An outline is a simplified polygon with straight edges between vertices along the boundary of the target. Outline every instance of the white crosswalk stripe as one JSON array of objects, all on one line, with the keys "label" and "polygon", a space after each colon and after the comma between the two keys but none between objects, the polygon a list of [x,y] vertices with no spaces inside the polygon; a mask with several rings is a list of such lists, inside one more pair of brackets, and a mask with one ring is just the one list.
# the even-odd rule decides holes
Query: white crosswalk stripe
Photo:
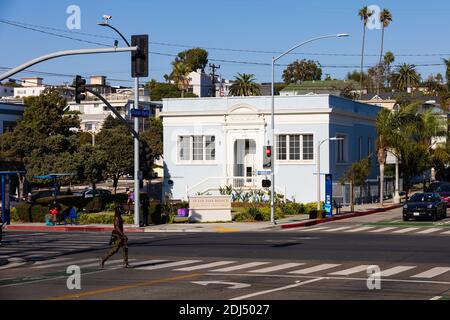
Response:
[{"label": "white crosswalk stripe", "polygon": [[[65,266],[72,263],[64,262],[57,262],[59,263],[46,264],[44,265],[32,266],[33,269],[41,269],[54,267]],[[75,260],[74,262],[79,265],[79,264],[87,262],[98,261],[98,258],[88,258],[90,259]]]},{"label": "white crosswalk stripe", "polygon": [[236,263],[236,261],[217,261],[219,262],[214,262],[201,265],[194,266],[175,269],[175,271],[191,271],[204,269],[213,268],[229,264]]},{"label": "white crosswalk stripe", "polygon": [[202,262],[202,260],[181,260],[183,261],[172,262],[160,264],[153,266],[148,266],[136,268],[136,269],[141,270],[156,270],[158,269],[169,268],[184,265],[198,263],[198,262]]},{"label": "white crosswalk stripe", "polygon": [[[75,260],[72,264],[77,265],[81,268],[86,268],[95,267],[99,266],[99,259],[94,259],[98,261],[94,263],[78,265],[77,262]],[[115,260],[109,260],[105,263],[105,267],[109,266],[107,265],[123,263],[123,259],[117,259]],[[136,259],[130,259],[127,261],[131,262],[136,261]]]},{"label": "white crosswalk stripe", "polygon": [[414,278],[427,278],[427,279],[435,277],[447,272],[450,271],[450,268],[448,267],[434,267],[434,268],[412,276]]},{"label": "white crosswalk stripe", "polygon": [[251,263],[246,263],[235,266],[227,267],[219,269],[211,270],[214,272],[229,272],[238,270],[247,269],[254,267],[261,266],[259,265],[269,264],[269,262],[249,262]]},{"label": "white crosswalk stripe", "polygon": [[441,230],[441,228],[428,228],[422,231],[416,232],[419,234],[427,234],[435,232]]},{"label": "white crosswalk stripe", "polygon": [[357,273],[364,271],[366,271],[369,266],[370,265],[360,265],[358,266],[357,266],[342,270],[330,273],[329,274],[329,275],[338,276],[345,276]]},{"label": "white crosswalk stripe", "polygon": [[409,232],[414,231],[420,228],[414,227],[409,227],[411,228],[407,228],[394,231],[393,233],[400,234]]},{"label": "white crosswalk stripe", "polygon": [[334,268],[339,266],[342,264],[321,264],[316,266],[298,270],[289,272],[287,273],[294,274],[308,274],[321,271],[328,269]]},{"label": "white crosswalk stripe", "polygon": [[442,232],[442,234],[450,234],[450,231],[445,231],[447,232]]},{"label": "white crosswalk stripe", "polygon": [[133,263],[132,266],[132,267],[136,267],[144,265],[148,265],[164,262],[169,262],[166,260],[162,260],[155,259],[151,260],[143,261]]},{"label": "white crosswalk stripe", "polygon": [[324,230],[324,232],[331,232],[340,231],[348,229],[352,228],[350,227],[352,226],[347,226],[345,227],[341,227],[335,228]]},{"label": "white crosswalk stripe", "polygon": [[390,231],[398,228],[396,227],[387,227],[383,228],[380,228],[373,230],[368,231],[371,232],[376,233],[380,232],[383,232]]},{"label": "white crosswalk stripe", "polygon": [[267,273],[282,270],[296,267],[302,265],[306,264],[304,263],[285,263],[283,264],[265,268],[248,271],[251,273]]},{"label": "white crosswalk stripe", "polygon": [[319,227],[308,229],[304,229],[304,230],[302,229],[301,231],[306,231],[304,232],[309,231],[316,231],[328,229],[331,227],[325,227],[321,226],[323,227]]},{"label": "white crosswalk stripe", "polygon": [[380,274],[381,277],[386,277],[394,275],[416,268],[416,266],[398,266],[383,270],[382,270]]},{"label": "white crosswalk stripe", "polygon": [[374,228],[376,228],[372,226],[369,226],[365,227],[361,227],[354,229],[343,231],[346,232],[356,232],[369,230]]}]

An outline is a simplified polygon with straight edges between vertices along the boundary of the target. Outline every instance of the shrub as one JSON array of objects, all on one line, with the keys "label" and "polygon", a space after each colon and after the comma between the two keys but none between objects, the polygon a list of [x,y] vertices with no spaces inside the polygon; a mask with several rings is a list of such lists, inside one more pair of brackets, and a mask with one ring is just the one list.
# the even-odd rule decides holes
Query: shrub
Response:
[{"label": "shrub", "polygon": [[20,222],[19,216],[18,213],[17,208],[11,208],[10,211],[10,220],[14,222]]},{"label": "shrub", "polygon": [[249,214],[248,210],[246,210],[241,212],[240,212],[235,215],[234,214],[233,220],[239,222],[247,222],[254,221],[254,217]]},{"label": "shrub", "polygon": [[[90,214],[82,213],[78,215],[78,220],[80,224],[113,224],[114,222],[114,214],[112,213],[98,213]],[[134,220],[134,219],[133,215],[124,215],[122,217],[125,225],[126,224],[133,224]]]},{"label": "shrub", "polygon": [[161,224],[163,219],[162,218],[162,208],[161,204],[157,203],[150,203],[149,210],[149,215],[150,223],[155,224]]},{"label": "shrub", "polygon": [[22,201],[16,208],[15,219],[17,219],[17,221],[24,222],[44,222],[45,220],[45,216],[48,212],[48,206],[41,205],[37,204],[23,203]]}]

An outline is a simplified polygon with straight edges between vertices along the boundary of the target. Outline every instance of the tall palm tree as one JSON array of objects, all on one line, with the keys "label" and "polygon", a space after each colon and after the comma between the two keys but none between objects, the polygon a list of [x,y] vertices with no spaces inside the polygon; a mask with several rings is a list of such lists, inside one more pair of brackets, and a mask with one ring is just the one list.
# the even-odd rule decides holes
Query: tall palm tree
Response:
[{"label": "tall palm tree", "polygon": [[260,95],[260,89],[259,85],[255,82],[255,78],[254,74],[244,74],[238,73],[233,84],[231,85],[230,90],[230,94],[234,96],[255,96]]},{"label": "tall palm tree", "polygon": [[173,69],[170,78],[176,83],[178,87],[181,91],[181,96],[183,99],[184,95],[184,92],[186,92],[188,88],[189,84],[189,74],[191,70],[190,69],[188,65],[183,62],[174,62],[173,65]]},{"label": "tall palm tree", "polygon": [[[382,29],[381,46],[379,62],[379,66],[381,67],[383,53],[384,45],[384,38],[385,28],[389,26],[392,21],[392,15],[389,10],[384,8],[381,12],[380,15],[380,21],[382,25]],[[377,88],[377,94],[379,94],[379,84],[381,77],[381,70],[379,70],[379,72],[380,78],[378,79]]]},{"label": "tall palm tree", "polygon": [[365,41],[366,27],[368,20],[373,14],[373,12],[369,10],[367,6],[365,6],[359,10],[358,14],[360,18],[363,22],[363,38],[362,45],[361,62],[360,75],[361,73],[360,80],[360,91],[361,89],[360,95],[362,95],[363,83],[363,73],[364,55]]},{"label": "tall palm tree", "polygon": [[390,87],[391,83],[390,79],[391,77],[391,64],[395,61],[395,57],[393,53],[390,51],[389,51],[384,54],[383,60],[384,66],[385,64],[386,76],[387,86]]},{"label": "tall palm tree", "polygon": [[450,59],[443,59],[444,64],[445,62],[446,67],[446,71],[445,76],[447,84],[447,85],[450,89]]},{"label": "tall palm tree", "polygon": [[401,91],[407,91],[408,88],[418,85],[420,81],[420,76],[417,72],[415,66],[416,65],[408,64],[405,63],[398,67],[398,68],[396,72],[393,76],[394,84],[396,88],[397,89]]}]

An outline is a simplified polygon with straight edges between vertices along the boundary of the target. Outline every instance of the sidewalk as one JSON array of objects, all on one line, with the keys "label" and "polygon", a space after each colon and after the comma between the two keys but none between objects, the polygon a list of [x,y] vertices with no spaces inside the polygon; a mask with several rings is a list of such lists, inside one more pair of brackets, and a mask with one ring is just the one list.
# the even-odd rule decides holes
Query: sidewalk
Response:
[{"label": "sidewalk", "polygon": [[[373,204],[355,205],[355,212],[345,211],[346,207],[339,215],[322,219],[309,219],[309,215],[299,215],[287,217],[276,221],[276,226],[267,221],[263,222],[240,222],[218,223],[178,223],[158,225],[153,225],[145,227],[138,227],[131,225],[124,225],[124,231],[128,233],[139,233],[144,232],[169,233],[173,232],[184,233],[207,232],[217,233],[255,231],[263,231],[276,230],[309,226],[322,223],[382,212],[402,206],[400,204],[394,204],[388,200],[382,208],[379,204]],[[112,225],[93,224],[89,225],[67,225],[47,226],[42,223],[16,223],[6,226],[6,230],[29,231],[34,231],[83,232],[110,232],[114,229]]]}]

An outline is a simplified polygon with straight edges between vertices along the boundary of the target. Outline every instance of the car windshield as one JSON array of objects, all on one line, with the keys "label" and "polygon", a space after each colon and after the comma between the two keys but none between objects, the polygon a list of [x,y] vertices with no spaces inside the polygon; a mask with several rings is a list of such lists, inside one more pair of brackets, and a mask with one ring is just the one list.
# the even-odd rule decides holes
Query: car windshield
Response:
[{"label": "car windshield", "polygon": [[432,194],[414,194],[410,199],[411,202],[433,202],[437,201],[437,198]]}]

